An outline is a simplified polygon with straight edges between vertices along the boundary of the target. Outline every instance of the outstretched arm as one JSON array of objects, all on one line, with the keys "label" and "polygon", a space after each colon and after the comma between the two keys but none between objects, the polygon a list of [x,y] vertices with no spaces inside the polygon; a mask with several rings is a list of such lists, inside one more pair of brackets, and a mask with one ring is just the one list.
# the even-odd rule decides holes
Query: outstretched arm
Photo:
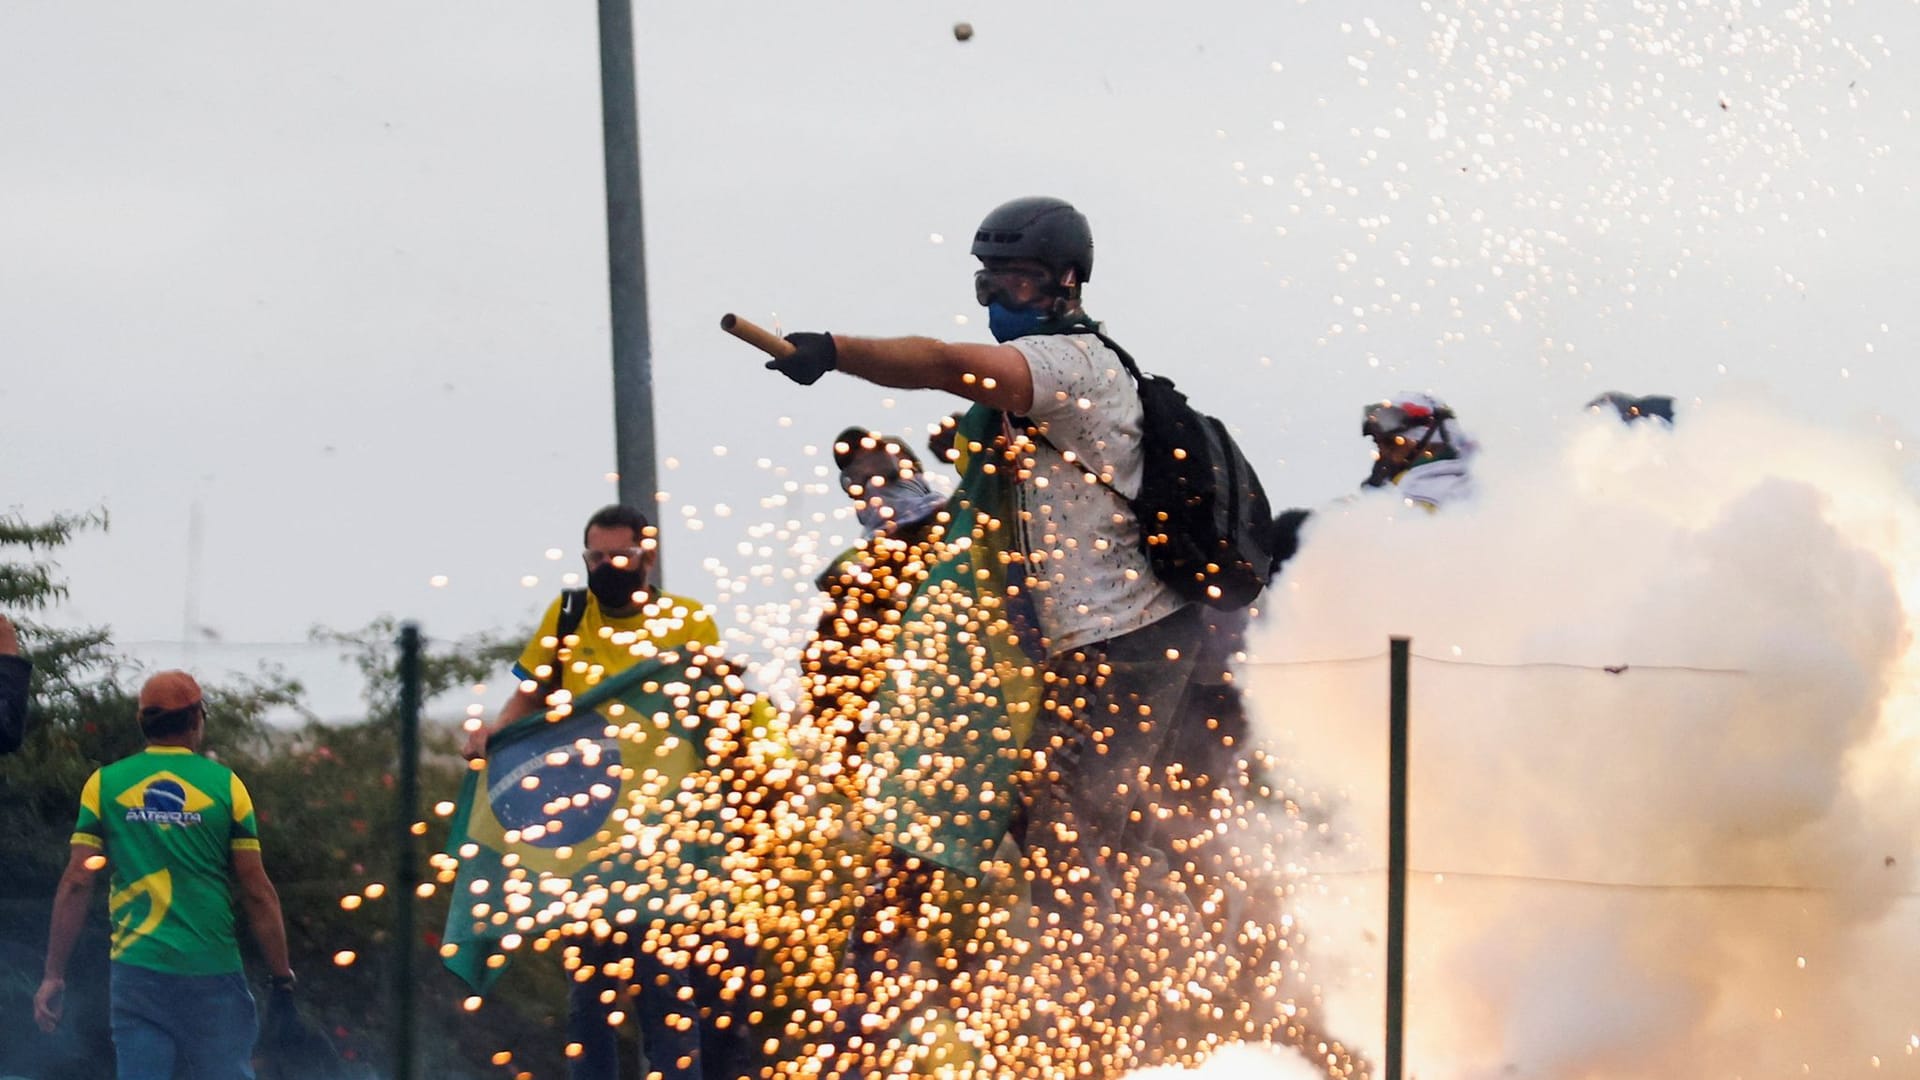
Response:
[{"label": "outstretched arm", "polygon": [[1032,379],[1025,355],[1012,346],[949,343],[923,337],[887,338],[837,337],[841,370],[879,385],[905,389],[936,389],[1016,414],[1023,414],[1032,406]]},{"label": "outstretched arm", "polygon": [[787,337],[797,350],[791,355],[773,360],[766,365],[804,384],[810,384],[826,371],[837,369],[882,386],[903,389],[931,389],[949,392],[972,401],[1021,415],[1030,410],[1034,387],[1025,354],[1010,345],[988,345],[944,342],[925,337],[871,338],[804,333]]}]

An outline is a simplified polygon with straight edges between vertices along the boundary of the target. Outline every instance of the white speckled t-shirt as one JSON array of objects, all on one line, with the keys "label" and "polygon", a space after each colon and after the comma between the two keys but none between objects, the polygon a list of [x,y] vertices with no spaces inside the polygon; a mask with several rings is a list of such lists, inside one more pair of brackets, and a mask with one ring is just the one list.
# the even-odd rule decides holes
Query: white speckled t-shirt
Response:
[{"label": "white speckled t-shirt", "polygon": [[[1185,602],[1155,577],[1139,544],[1138,525],[1121,493],[1134,497],[1142,483],[1141,405],[1135,384],[1116,354],[1091,334],[1029,336],[1009,342],[1027,357],[1033,384],[1033,403],[1027,417],[1046,440],[1035,445],[1033,478],[1019,487],[1034,568],[1030,580],[1041,628],[1053,655],[1137,630],[1176,612]],[[1088,477],[1089,471],[1105,479],[1106,485]]]}]

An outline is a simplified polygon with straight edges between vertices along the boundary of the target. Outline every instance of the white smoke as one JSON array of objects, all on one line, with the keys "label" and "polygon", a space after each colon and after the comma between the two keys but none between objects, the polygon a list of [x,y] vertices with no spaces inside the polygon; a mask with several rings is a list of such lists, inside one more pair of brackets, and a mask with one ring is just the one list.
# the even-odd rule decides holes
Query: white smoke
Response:
[{"label": "white smoke", "polygon": [[1129,1074],[1130,1080],[1253,1080],[1313,1080],[1324,1075],[1295,1054],[1265,1046],[1234,1044],[1223,1047],[1210,1057],[1200,1069],[1190,1070],[1175,1066],[1149,1068]]},{"label": "white smoke", "polygon": [[1413,639],[1413,726],[1408,1074],[1425,1080],[1920,1075],[1920,905],[1913,897],[1920,766],[1920,515],[1889,454],[1755,405],[1686,411],[1676,430],[1593,417],[1546,455],[1489,446],[1477,462],[1478,498],[1433,515],[1380,492],[1320,510],[1270,601],[1243,676],[1263,728],[1294,768],[1300,793],[1317,792],[1338,809],[1323,853],[1295,855],[1326,872],[1298,910],[1314,940],[1331,1033],[1379,1057],[1383,1005],[1387,663],[1293,664],[1382,654],[1392,633]]}]

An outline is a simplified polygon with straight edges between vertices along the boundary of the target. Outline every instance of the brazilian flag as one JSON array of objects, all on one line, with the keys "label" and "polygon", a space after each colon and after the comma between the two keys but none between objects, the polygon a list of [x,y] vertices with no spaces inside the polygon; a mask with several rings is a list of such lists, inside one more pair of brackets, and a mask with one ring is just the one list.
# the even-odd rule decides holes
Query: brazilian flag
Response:
[{"label": "brazilian flag", "polygon": [[965,872],[981,870],[1007,830],[1018,795],[1019,775],[1039,698],[1042,649],[1032,607],[1023,591],[1025,547],[1020,541],[1017,478],[1030,464],[1003,413],[977,405],[959,422],[955,446],[961,451],[961,482],[950,500],[928,576],[908,602],[867,727],[867,769],[857,803],[865,828],[887,842],[940,865]]},{"label": "brazilian flag", "polygon": [[485,770],[468,773],[455,809],[447,858],[459,863],[441,949],[446,967],[481,994],[499,978],[513,950],[539,939],[665,922],[719,929],[761,898],[752,822],[768,806],[767,782],[785,762],[781,716],[768,700],[748,688],[734,663],[706,653],[659,653],[546,713],[517,722],[492,736]]}]

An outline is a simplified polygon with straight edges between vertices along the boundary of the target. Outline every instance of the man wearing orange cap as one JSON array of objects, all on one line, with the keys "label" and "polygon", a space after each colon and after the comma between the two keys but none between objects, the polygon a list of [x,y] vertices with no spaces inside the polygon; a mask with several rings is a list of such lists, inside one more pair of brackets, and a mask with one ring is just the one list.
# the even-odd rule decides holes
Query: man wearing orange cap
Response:
[{"label": "man wearing orange cap", "polygon": [[198,753],[205,730],[204,697],[194,678],[182,671],[165,671],[150,677],[139,694],[139,721],[147,744],[144,751],[96,770],[84,785],[70,860],[55,897],[43,982],[35,996],[35,1020],[44,1031],[53,1032],[61,1017],[67,963],[85,919],[99,868],[112,866],[111,1022],[120,1080],[172,1080],[177,1065],[197,1080],[249,1080],[257,1025],[254,1001],[246,982],[235,933],[233,883],[269,969],[275,994],[290,993],[294,981],[277,893],[264,869],[252,799],[235,773]]}]

